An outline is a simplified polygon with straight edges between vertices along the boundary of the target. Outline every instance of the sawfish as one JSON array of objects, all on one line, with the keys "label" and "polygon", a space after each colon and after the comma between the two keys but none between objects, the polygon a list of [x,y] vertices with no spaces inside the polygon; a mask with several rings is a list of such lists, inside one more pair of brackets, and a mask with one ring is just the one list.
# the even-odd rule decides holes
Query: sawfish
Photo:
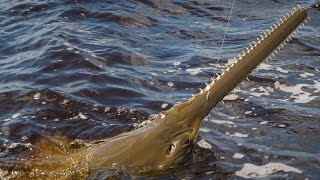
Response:
[{"label": "sawfish", "polygon": [[298,7],[266,31],[257,41],[252,43],[248,48],[236,57],[234,63],[226,67],[226,69],[196,94],[186,101],[182,103],[178,103],[168,110],[160,112],[151,123],[135,130],[118,135],[114,137],[105,139],[98,143],[72,151],[54,150],[49,150],[50,146],[42,145],[42,149],[35,147],[34,154],[30,159],[13,162],[11,168],[8,172],[20,171],[12,177],[19,179],[71,179],[86,178],[88,175],[107,170],[118,170],[129,175],[142,175],[153,176],[161,174],[177,165],[191,152],[192,148],[196,142],[202,120],[208,115],[211,110],[243,80],[262,62],[271,56],[285,45],[297,30],[297,28],[307,20],[307,11],[300,7]]}]

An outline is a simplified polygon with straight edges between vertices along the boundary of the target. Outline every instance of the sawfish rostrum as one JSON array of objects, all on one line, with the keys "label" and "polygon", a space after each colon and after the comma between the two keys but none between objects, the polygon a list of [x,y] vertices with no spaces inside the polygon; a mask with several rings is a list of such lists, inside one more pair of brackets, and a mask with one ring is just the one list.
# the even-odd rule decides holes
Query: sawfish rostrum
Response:
[{"label": "sawfish rostrum", "polygon": [[141,128],[110,138],[104,140],[100,143],[81,149],[76,152],[70,152],[52,153],[44,158],[37,156],[23,163],[25,171],[23,177],[33,178],[41,177],[66,178],[75,172],[80,172],[75,176],[84,177],[91,172],[97,172],[108,169],[117,169],[129,174],[143,174],[152,175],[160,173],[173,167],[187,155],[190,153],[192,147],[195,143],[198,135],[201,122],[215,106],[264,60],[281,47],[291,38],[292,34],[300,24],[306,21],[307,13],[305,9],[299,7],[283,18],[263,35],[258,41],[251,44],[246,51],[239,55],[234,62],[228,67],[215,79],[197,94],[185,102],[176,105],[167,111],[161,112],[157,115],[153,122]]}]

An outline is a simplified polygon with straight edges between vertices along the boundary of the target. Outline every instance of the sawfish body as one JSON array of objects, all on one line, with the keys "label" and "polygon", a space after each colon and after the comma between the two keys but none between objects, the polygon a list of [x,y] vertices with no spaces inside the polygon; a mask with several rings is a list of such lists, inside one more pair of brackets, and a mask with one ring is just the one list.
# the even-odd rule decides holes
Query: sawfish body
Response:
[{"label": "sawfish body", "polygon": [[13,170],[21,170],[25,171],[18,178],[57,178],[86,177],[89,173],[102,171],[108,169],[116,169],[128,174],[140,174],[155,175],[171,168],[181,161],[184,157],[190,153],[192,147],[195,143],[198,135],[201,122],[216,105],[265,59],[269,56],[287,40],[298,26],[307,18],[307,11],[300,7],[294,11],[265,33],[258,42],[254,43],[242,54],[237,57],[235,62],[225,69],[220,75],[197,94],[185,102],[176,105],[166,111],[159,113],[151,123],[141,128],[110,138],[104,140],[100,143],[82,148],[75,152],[56,151],[52,153],[45,154],[46,151],[41,152],[42,155],[36,155],[30,159],[13,168]]}]

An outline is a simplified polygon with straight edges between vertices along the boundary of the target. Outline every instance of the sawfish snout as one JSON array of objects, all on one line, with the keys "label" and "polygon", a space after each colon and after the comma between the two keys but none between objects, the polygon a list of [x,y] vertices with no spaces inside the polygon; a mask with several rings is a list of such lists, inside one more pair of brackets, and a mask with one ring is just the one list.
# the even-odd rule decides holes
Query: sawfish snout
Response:
[{"label": "sawfish snout", "polygon": [[[162,130],[165,135],[161,139],[169,139],[168,151],[168,155],[172,154],[176,154],[177,150],[186,153],[192,148],[185,148],[190,147],[195,143],[198,136],[201,122],[218,103],[244,79],[262,62],[267,58],[271,56],[284,45],[286,41],[292,37],[291,33],[293,33],[302,22],[306,21],[307,15],[307,11],[299,6],[298,8],[279,21],[277,25],[271,26],[271,29],[264,33],[258,41],[251,44],[249,48],[235,59],[235,62],[229,66],[209,84],[205,88],[201,89],[199,93],[195,95],[187,101],[176,105],[164,112],[161,112],[158,117],[159,121],[157,121],[158,125],[157,129]],[[183,142],[187,136],[189,139],[188,146],[184,145]],[[177,131],[185,135],[175,135]]]}]

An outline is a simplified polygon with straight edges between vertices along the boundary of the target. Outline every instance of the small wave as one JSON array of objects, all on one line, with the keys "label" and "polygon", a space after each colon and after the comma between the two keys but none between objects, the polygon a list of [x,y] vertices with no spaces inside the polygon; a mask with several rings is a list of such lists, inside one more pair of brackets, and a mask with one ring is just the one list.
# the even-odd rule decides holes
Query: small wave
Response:
[{"label": "small wave", "polygon": [[38,13],[42,13],[46,11],[51,8],[53,4],[48,3],[44,4],[37,4],[29,3],[25,3],[23,4],[19,4],[14,6],[10,8],[6,11],[5,11],[8,15],[13,16],[26,16]]}]

